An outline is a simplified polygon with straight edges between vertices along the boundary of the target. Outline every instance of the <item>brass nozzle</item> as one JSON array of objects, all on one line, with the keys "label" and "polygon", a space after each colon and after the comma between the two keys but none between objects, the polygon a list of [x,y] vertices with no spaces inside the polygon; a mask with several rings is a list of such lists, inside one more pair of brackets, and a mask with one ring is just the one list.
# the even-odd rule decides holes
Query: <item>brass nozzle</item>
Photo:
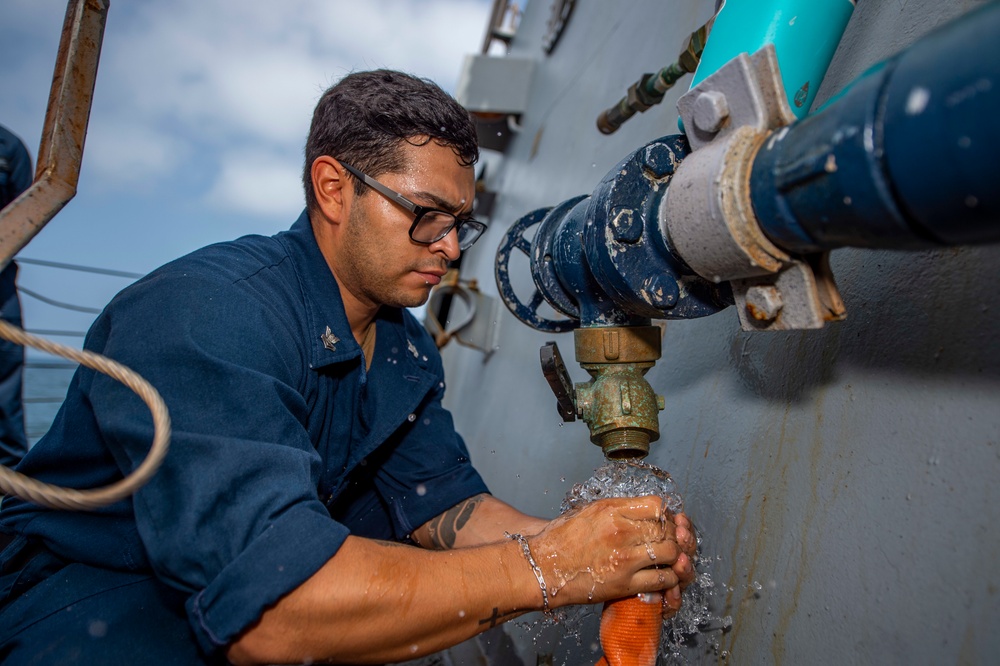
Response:
[{"label": "brass nozzle", "polygon": [[590,382],[576,385],[576,404],[578,413],[590,429],[591,441],[600,446],[608,459],[638,458],[645,457],[649,451],[649,444],[659,438],[658,413],[663,407],[663,399],[655,393],[644,376],[660,357],[660,328],[653,326],[607,327],[581,328],[575,331],[576,359],[593,378]]},{"label": "brass nozzle", "polygon": [[646,457],[649,453],[651,437],[649,433],[643,430],[628,428],[603,433],[598,442],[606,458],[610,460],[639,459]]}]

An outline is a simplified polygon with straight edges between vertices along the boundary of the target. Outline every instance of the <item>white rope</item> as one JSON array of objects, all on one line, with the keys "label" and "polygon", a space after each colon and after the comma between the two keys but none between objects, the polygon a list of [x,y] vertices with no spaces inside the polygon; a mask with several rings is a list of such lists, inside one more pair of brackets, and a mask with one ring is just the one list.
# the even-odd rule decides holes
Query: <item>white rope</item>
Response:
[{"label": "white rope", "polygon": [[126,385],[144,401],[151,411],[154,427],[153,443],[145,459],[133,472],[120,481],[101,488],[79,490],[43,483],[0,465],[0,491],[49,508],[72,510],[92,510],[112,503],[131,495],[149,480],[161,464],[168,450],[171,430],[168,411],[160,395],[146,380],[127,367],[93,352],[79,350],[32,335],[0,319],[0,337],[23,346],[28,346],[75,361],[84,366],[102,373]]}]

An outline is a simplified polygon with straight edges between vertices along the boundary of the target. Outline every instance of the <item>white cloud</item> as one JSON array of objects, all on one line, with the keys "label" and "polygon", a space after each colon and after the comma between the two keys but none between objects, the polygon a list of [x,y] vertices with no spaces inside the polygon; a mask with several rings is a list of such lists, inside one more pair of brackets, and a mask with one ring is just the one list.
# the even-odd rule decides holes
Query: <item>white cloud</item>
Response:
[{"label": "white cloud", "polygon": [[304,205],[304,196],[300,178],[301,168],[299,164],[290,162],[274,154],[254,150],[253,152],[234,152],[227,154],[221,165],[220,174],[207,198],[213,204],[233,211],[260,216],[273,216],[281,219],[294,217]]},{"label": "white cloud", "polygon": [[179,167],[188,151],[188,146],[172,139],[170,135],[151,127],[139,124],[127,124],[123,126],[100,117],[93,119],[88,132],[83,168],[93,169],[102,174],[102,179],[125,186],[131,187],[140,182],[148,182]]},{"label": "white cloud", "polygon": [[[133,188],[137,182],[163,187],[184,170],[195,166],[204,176],[203,192],[211,203],[237,212],[253,208],[271,211],[296,199],[294,211],[302,204],[298,184],[299,161],[314,104],[324,89],[350,71],[381,67],[400,69],[435,80],[445,88],[453,90],[464,54],[478,50],[491,4],[488,0],[284,0],[175,0],[149,3],[112,3],[107,24],[84,167],[108,190]],[[52,61],[62,13],[43,3],[13,0],[19,24],[29,39],[52,38]],[[25,79],[30,67],[35,87],[40,58],[12,60],[13,76],[0,72],[7,89],[19,89],[13,78]],[[181,195],[193,199],[201,193],[188,191]],[[295,182],[291,191],[276,183]]]}]

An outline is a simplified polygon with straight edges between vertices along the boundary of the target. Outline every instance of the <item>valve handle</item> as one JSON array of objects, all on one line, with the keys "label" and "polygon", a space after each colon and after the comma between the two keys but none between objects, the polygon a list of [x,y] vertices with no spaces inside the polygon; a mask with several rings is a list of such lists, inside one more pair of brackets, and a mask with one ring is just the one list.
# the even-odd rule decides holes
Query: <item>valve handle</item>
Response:
[{"label": "valve handle", "polygon": [[551,340],[540,348],[540,358],[543,374],[557,399],[557,409],[564,422],[572,422],[576,420],[575,391],[573,384],[563,361],[556,342]]},{"label": "valve handle", "polygon": [[552,208],[542,208],[534,211],[517,220],[506,233],[497,251],[495,263],[495,276],[500,296],[507,307],[522,322],[540,331],[557,333],[572,330],[578,325],[578,321],[571,319],[553,320],[538,314],[537,309],[546,302],[543,293],[536,285],[527,303],[521,301],[512,289],[509,272],[509,263],[515,249],[531,259],[532,242],[524,236],[530,229],[540,224]]}]

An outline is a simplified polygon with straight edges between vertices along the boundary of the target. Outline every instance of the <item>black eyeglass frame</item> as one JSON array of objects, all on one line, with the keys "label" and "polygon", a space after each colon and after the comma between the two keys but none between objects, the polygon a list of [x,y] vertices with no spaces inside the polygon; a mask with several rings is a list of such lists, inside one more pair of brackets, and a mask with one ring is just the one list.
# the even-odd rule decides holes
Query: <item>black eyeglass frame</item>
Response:
[{"label": "black eyeglass frame", "polygon": [[[422,206],[414,203],[401,194],[384,185],[357,169],[341,161],[340,165],[366,185],[406,210],[412,213],[415,217],[408,233],[410,239],[419,244],[429,245],[439,241],[447,236],[454,229],[458,230],[459,248],[464,251],[468,249],[480,238],[487,227],[485,223],[472,218],[460,218],[448,211],[436,208]],[[455,221],[446,227],[440,234],[431,240],[421,240],[414,237],[414,232],[425,215],[432,212],[449,216]],[[463,243],[461,239],[462,227],[468,227],[476,232],[471,241]]]}]

